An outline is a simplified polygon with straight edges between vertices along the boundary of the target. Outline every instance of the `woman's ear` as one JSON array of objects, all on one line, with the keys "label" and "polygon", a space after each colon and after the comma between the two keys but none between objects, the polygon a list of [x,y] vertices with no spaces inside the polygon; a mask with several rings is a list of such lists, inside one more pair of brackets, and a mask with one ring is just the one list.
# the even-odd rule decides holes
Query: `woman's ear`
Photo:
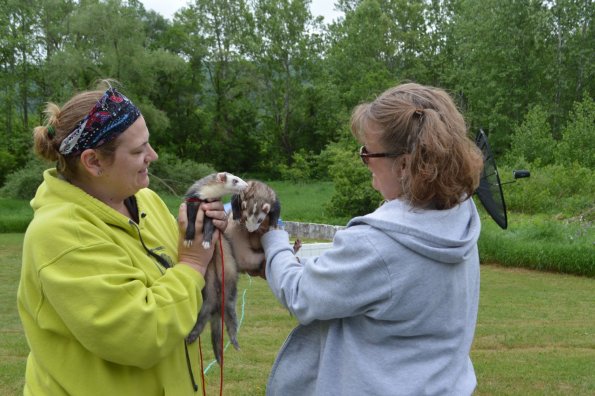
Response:
[{"label": "woman's ear", "polygon": [[398,178],[401,178],[403,173],[407,167],[407,161],[409,161],[409,154],[404,154],[394,159],[391,170]]},{"label": "woman's ear", "polygon": [[81,153],[80,158],[80,162],[82,166],[90,175],[95,176],[101,176],[103,172],[103,169],[101,165],[101,161],[98,156],[96,150],[92,149],[86,149]]},{"label": "woman's ear", "polygon": [[408,163],[411,159],[411,154],[404,154],[399,157],[399,168],[402,172],[403,171],[408,167]]}]

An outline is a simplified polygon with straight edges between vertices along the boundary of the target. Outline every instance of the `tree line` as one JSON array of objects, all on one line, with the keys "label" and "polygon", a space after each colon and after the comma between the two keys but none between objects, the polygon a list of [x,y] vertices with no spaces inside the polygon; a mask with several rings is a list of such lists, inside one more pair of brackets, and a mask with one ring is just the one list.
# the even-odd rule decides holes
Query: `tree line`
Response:
[{"label": "tree line", "polygon": [[349,112],[360,102],[370,100],[390,86],[406,81],[439,86],[453,94],[472,131],[482,128],[489,135],[493,147],[500,153],[508,151],[517,139],[512,135],[528,117],[539,113],[547,136],[559,141],[577,103],[592,100],[595,84],[595,37],[593,27],[595,7],[591,0],[339,0],[334,3],[344,16],[330,23],[311,14],[309,0],[194,0],[178,12],[171,21],[148,9],[137,0],[2,0],[0,10],[0,186],[6,175],[30,159],[31,130],[43,122],[45,101],[62,103],[79,90],[93,88],[97,79],[114,78],[122,84],[122,89],[141,109],[151,132],[151,141],[160,153],[211,165],[216,168],[275,176],[307,158],[322,161],[329,146],[349,136]]}]

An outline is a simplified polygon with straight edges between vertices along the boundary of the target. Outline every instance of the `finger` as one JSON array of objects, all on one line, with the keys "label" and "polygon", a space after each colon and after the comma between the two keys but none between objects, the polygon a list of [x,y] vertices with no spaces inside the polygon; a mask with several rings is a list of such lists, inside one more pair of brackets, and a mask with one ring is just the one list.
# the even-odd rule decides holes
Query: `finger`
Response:
[{"label": "finger", "polygon": [[213,219],[213,224],[216,228],[217,229],[223,231],[227,228],[228,224],[227,218],[224,219],[226,220],[223,220]]},{"label": "finger", "polygon": [[215,201],[209,202],[202,202],[201,207],[205,212],[210,211],[224,211],[224,207],[223,203],[219,200]]},{"label": "finger", "polygon": [[182,203],[179,208],[178,219],[178,224],[181,230],[185,230],[186,229],[188,224],[186,203]]},{"label": "finger", "polygon": [[227,218],[227,214],[223,211],[217,210],[206,210],[205,212],[206,216],[211,218],[215,220],[224,220]]}]

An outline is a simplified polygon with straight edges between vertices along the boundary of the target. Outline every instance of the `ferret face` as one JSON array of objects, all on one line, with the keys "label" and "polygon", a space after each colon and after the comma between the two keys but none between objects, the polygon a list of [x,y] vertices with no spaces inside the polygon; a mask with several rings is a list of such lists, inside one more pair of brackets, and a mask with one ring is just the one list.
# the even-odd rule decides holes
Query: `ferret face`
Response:
[{"label": "ferret face", "polygon": [[248,232],[253,232],[259,229],[264,220],[266,219],[271,207],[268,203],[262,204],[255,202],[250,205],[244,200],[242,203],[242,223],[244,223]]},{"label": "ferret face", "polygon": [[229,173],[227,173],[223,176],[219,176],[221,181],[225,182],[225,187],[226,191],[233,193],[238,193],[244,190],[249,185],[245,181],[240,178]]}]

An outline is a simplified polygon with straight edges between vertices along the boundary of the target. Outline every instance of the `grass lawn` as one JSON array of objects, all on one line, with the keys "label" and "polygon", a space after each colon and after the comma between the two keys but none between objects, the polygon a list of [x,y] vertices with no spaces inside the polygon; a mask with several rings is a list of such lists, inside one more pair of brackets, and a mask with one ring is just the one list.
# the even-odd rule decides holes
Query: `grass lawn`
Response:
[{"label": "grass lawn", "polygon": [[[595,280],[590,278],[499,267],[494,265],[483,265],[481,271],[481,296],[478,322],[472,356],[479,384],[475,395],[595,395]],[[240,352],[230,347],[225,352],[224,395],[264,395],[267,377],[276,354],[295,322],[276,301],[263,280],[242,276],[239,287],[238,316],[244,315],[239,334]],[[26,356],[28,349],[17,314],[15,301],[19,275],[22,234],[0,234],[0,364],[0,395],[10,396],[22,394]],[[206,373],[207,395],[219,394],[219,367],[213,364]],[[201,336],[205,368],[213,361],[209,336],[207,331]]]}]

